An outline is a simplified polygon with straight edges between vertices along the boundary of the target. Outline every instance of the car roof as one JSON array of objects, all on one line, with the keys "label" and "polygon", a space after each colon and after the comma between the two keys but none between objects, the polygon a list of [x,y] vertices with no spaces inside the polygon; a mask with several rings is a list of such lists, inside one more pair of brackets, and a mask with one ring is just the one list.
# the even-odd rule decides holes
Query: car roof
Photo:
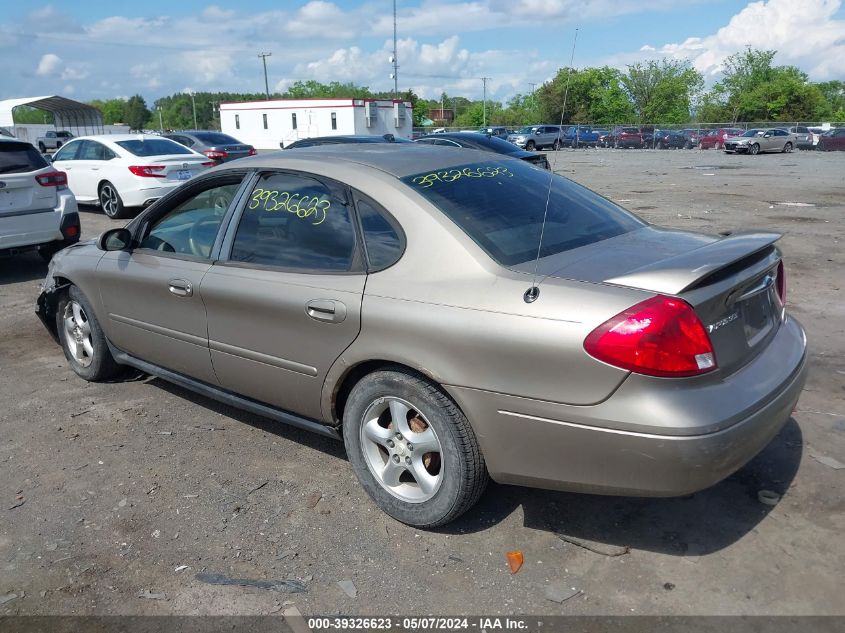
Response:
[{"label": "car roof", "polygon": [[375,143],[371,144],[344,144],[324,145],[300,148],[295,152],[280,151],[239,159],[235,166],[241,168],[251,167],[260,168],[286,168],[291,162],[312,161],[319,165],[331,161],[339,161],[367,166],[384,172],[399,178],[431,170],[449,168],[454,166],[470,164],[474,162],[489,162],[495,160],[518,160],[507,155],[466,148],[455,148],[413,143]]},{"label": "car roof", "polygon": [[74,138],[73,141],[82,140],[90,140],[115,142],[131,140],[147,140],[160,139],[165,138],[160,135],[146,134],[104,134],[100,135],[93,135],[79,136]]}]

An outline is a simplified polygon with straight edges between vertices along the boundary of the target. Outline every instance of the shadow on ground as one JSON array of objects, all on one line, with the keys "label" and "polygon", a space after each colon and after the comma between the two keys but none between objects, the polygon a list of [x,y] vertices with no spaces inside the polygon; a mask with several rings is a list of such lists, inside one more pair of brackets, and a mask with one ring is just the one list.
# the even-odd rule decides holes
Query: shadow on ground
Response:
[{"label": "shadow on ground", "polygon": [[[699,556],[719,551],[739,540],[765,518],[772,507],[758,502],[758,490],[765,489],[784,494],[797,473],[802,453],[802,433],[796,421],[791,418],[773,441],[754,459],[724,481],[704,491],[678,498],[632,498],[557,492],[491,483],[479,503],[456,521],[439,530],[449,533],[469,533],[487,530],[504,520],[521,506],[526,527],[601,544],[650,551],[679,556]],[[204,397],[159,379],[152,379],[152,385],[233,419],[338,458],[345,458],[345,449],[342,443],[246,412]]]},{"label": "shadow on ground", "polygon": [[0,258],[0,286],[8,284],[18,283],[43,279],[46,275],[47,271],[47,264],[40,256],[37,252],[27,252],[17,255]]}]

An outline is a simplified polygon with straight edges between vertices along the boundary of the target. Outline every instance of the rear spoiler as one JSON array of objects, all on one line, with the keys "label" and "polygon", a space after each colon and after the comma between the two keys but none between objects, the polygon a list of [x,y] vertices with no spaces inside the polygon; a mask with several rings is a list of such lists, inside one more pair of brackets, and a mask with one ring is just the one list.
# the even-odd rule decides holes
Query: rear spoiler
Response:
[{"label": "rear spoiler", "polygon": [[618,277],[603,280],[607,283],[622,285],[665,294],[677,295],[699,284],[713,274],[742,260],[765,256],[775,242],[783,236],[779,233],[767,232],[738,232],[691,251],[649,264]]}]

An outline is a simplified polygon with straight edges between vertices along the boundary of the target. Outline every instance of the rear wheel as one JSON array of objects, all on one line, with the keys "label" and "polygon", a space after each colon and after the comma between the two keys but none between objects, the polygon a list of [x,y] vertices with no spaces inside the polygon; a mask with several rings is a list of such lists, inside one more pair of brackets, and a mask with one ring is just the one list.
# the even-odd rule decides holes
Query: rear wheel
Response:
[{"label": "rear wheel", "polygon": [[793,150],[793,146],[791,142],[787,142],[784,147],[783,150],[784,153],[791,153]]},{"label": "rear wheel", "polygon": [[748,152],[752,155],[756,155],[760,152],[760,148],[759,144],[755,143],[750,146]]},{"label": "rear wheel", "polygon": [[364,377],[352,390],[345,406],[343,432],[348,457],[364,489],[382,510],[400,522],[419,527],[432,528],[452,521],[476,503],[487,484],[488,476],[476,437],[466,418],[453,402],[436,385],[421,377],[398,369],[393,371],[379,371]]},{"label": "rear wheel", "polygon": [[42,154],[46,152],[46,148],[43,142],[39,142],[38,145],[39,150]]},{"label": "rear wheel", "polygon": [[86,381],[100,381],[108,379],[117,374],[120,368],[112,356],[102,329],[87,298],[76,286],[70,286],[67,296],[60,301],[56,314],[58,335],[65,355],[72,370]]},{"label": "rear wheel", "polygon": [[113,219],[121,219],[126,217],[127,210],[124,205],[123,201],[114,185],[107,180],[100,185],[99,192],[99,199],[101,207],[106,215]]}]

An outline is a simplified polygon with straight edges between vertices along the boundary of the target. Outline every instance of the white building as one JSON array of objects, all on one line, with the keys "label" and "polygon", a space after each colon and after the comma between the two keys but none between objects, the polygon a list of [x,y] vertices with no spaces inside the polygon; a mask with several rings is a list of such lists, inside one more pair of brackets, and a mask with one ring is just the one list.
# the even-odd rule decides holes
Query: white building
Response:
[{"label": "white building", "polygon": [[221,131],[259,149],[278,149],[302,138],[338,135],[377,135],[392,134],[397,137],[411,139],[413,116],[411,103],[406,101],[345,98],[327,99],[289,99],[262,101],[221,103],[220,108]]}]

